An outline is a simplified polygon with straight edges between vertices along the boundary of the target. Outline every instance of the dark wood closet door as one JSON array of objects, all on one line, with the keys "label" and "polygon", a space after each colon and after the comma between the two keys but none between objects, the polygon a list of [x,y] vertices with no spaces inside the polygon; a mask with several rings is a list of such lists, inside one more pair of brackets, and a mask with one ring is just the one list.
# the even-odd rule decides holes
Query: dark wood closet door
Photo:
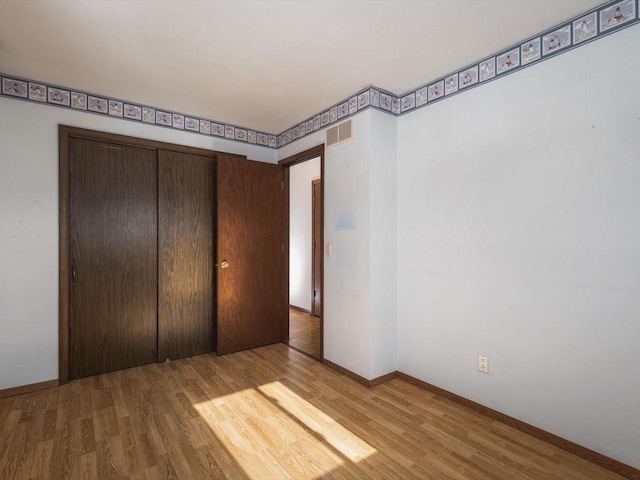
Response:
[{"label": "dark wood closet door", "polygon": [[222,354],[282,341],[283,313],[282,226],[283,200],[283,172],[280,166],[247,160],[221,154],[217,157],[218,203],[217,255],[218,267],[217,283],[218,291],[218,338],[217,353]]},{"label": "dark wood closet door", "polygon": [[153,362],[157,359],[157,163],[155,150],[117,145],[82,139],[71,139],[70,152],[70,378],[73,379]]},{"label": "dark wood closet door", "polygon": [[214,269],[215,162],[213,158],[168,151],[158,151],[159,261],[158,354],[159,361],[215,351]]}]

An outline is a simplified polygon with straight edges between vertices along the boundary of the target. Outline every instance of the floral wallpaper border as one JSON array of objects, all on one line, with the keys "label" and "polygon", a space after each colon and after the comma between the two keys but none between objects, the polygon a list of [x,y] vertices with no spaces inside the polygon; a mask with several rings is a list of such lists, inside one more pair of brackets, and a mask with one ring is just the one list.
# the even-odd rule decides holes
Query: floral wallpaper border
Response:
[{"label": "floral wallpaper border", "polygon": [[0,74],[1,82],[0,94],[6,97],[101,115],[240,142],[276,149],[298,140],[311,133],[343,120],[369,108],[374,108],[395,116],[400,116],[513,73],[628,27],[639,23],[638,13],[640,0],[613,0],[500,51],[481,60],[399,96],[380,88],[371,86],[364,89],[276,135],[222,122],[151,106],[5,74]]}]

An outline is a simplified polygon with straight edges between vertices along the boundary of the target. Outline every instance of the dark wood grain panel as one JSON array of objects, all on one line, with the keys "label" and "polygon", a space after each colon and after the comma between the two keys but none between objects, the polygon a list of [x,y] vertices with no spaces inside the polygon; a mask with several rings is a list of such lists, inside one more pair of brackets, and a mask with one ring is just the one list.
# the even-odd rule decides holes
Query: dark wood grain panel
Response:
[{"label": "dark wood grain panel", "polygon": [[59,288],[59,323],[58,327],[59,341],[58,377],[61,385],[69,382],[69,305],[70,287],[69,283],[70,275],[69,269],[70,263],[69,238],[69,182],[70,152],[69,147],[70,139],[67,127],[59,126],[59,177],[58,181],[59,187],[59,251],[58,260],[59,270],[58,274]]},{"label": "dark wood grain panel", "polygon": [[291,306],[289,296],[289,277],[290,261],[289,257],[290,245],[290,174],[290,168],[284,167],[284,196],[282,214],[283,221],[282,234],[284,249],[284,254],[282,257],[282,285],[283,283],[282,294],[283,298],[282,303],[284,309],[282,333],[283,341],[289,345],[290,339],[289,310]]},{"label": "dark wood grain panel", "polygon": [[76,138],[70,140],[70,375],[73,379],[156,361],[157,355],[157,169],[156,151],[149,149],[117,145]]},{"label": "dark wood grain panel", "polygon": [[159,269],[158,328],[158,361],[215,351],[215,287],[214,257],[215,179],[215,158],[161,150],[158,154]]},{"label": "dark wood grain panel", "polygon": [[[69,244],[70,240],[70,225],[69,212],[70,208],[69,185],[70,151],[69,144],[73,138],[99,141],[110,144],[135,147],[141,147],[153,150],[166,150],[210,157],[216,157],[214,151],[166,143],[68,126],[60,125],[59,130],[59,254],[59,378],[60,385],[69,382],[70,360],[70,320],[69,316],[70,302],[70,271],[71,257]],[[228,154],[240,158],[247,158],[239,155]]]},{"label": "dark wood grain panel", "polygon": [[[217,159],[218,171],[218,238],[218,274],[217,278],[218,296],[218,339],[217,352],[221,354],[282,341],[283,329],[282,257],[283,253],[282,233],[283,217],[283,169],[277,165],[245,160],[220,154]],[[222,269],[222,261],[228,262],[228,268]]]}]

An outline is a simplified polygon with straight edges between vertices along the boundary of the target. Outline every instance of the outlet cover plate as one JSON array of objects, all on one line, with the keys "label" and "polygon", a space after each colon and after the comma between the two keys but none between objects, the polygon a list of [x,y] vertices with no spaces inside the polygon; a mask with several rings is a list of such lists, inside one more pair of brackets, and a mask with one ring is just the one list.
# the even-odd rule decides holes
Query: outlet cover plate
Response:
[{"label": "outlet cover plate", "polygon": [[478,358],[478,370],[483,373],[489,373],[488,362],[488,357],[486,356],[479,355]]}]

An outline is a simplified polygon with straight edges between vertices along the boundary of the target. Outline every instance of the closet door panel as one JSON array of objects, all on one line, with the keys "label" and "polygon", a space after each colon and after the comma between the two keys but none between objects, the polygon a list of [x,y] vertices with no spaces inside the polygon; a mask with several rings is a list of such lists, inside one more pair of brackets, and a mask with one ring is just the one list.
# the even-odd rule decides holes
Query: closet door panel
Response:
[{"label": "closet door panel", "polygon": [[158,151],[159,262],[158,361],[172,359],[214,351],[216,330],[215,325],[214,251],[215,237],[215,162],[214,158],[167,151]]},{"label": "closet door panel", "polygon": [[149,149],[132,147],[74,138],[70,144],[70,378],[73,379],[153,362],[157,359],[157,168],[156,151]]},{"label": "closet door panel", "polygon": [[222,354],[282,341],[283,329],[283,270],[282,253],[283,171],[281,166],[252,161],[228,155],[217,155],[218,178],[218,226],[217,249],[218,271],[217,275],[218,299],[218,338],[217,353]]}]

